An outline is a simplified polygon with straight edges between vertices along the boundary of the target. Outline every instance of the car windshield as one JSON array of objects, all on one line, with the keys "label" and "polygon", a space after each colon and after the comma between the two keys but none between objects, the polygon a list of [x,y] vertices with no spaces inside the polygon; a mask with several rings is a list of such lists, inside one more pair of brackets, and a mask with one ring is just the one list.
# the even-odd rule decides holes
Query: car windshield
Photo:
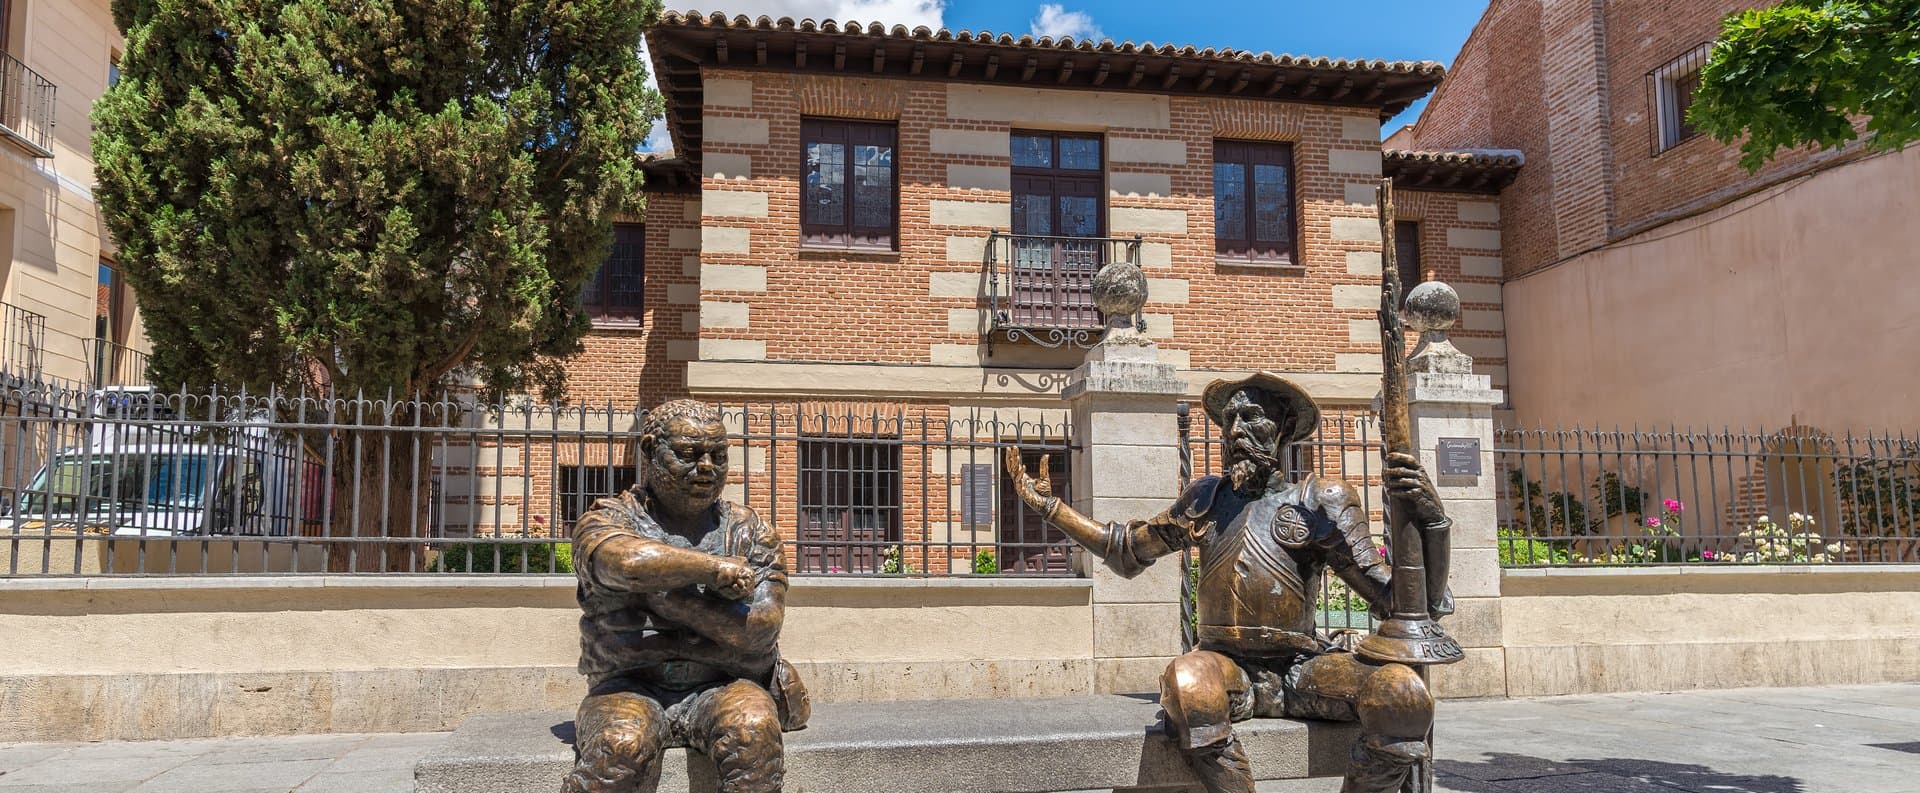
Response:
[{"label": "car windshield", "polygon": [[19,502],[22,516],[82,514],[82,495],[86,501],[85,514],[98,514],[110,511],[171,511],[199,509],[206,495],[210,459],[206,454],[169,452],[102,455],[89,458],[77,455],[63,455],[43,470]]}]

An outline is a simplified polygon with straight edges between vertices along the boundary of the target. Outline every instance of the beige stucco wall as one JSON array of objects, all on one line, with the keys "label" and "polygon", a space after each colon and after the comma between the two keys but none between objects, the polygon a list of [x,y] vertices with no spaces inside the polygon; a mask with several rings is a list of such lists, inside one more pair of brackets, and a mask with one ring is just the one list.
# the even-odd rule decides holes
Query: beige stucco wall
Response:
[{"label": "beige stucco wall", "polygon": [[1914,272],[1920,227],[1920,147],[1826,170],[1688,220],[1669,224],[1505,284],[1512,405],[1522,423],[1630,424],[1640,423],[1782,427],[1796,421],[1829,431],[1911,429],[1920,424],[1920,372],[1905,341],[1920,331],[1920,279]]},{"label": "beige stucco wall", "polygon": [[[0,741],[183,737],[198,735],[449,729],[473,712],[573,707],[585,688],[576,672],[578,613],[569,576],[255,577],[169,579],[47,578],[0,581],[0,647],[11,648],[0,672]],[[934,698],[960,696],[1049,696],[1091,693],[1094,667],[1091,584],[1081,579],[799,579],[791,589],[782,652],[799,667],[817,701]]]},{"label": "beige stucco wall", "polygon": [[1503,577],[1501,604],[1507,695],[1524,696],[1756,686],[1797,686],[1920,681],[1920,567],[1831,566],[1722,566],[1508,570]]},{"label": "beige stucco wall", "polygon": [[[82,379],[87,371],[82,340],[94,337],[98,260],[115,250],[99,221],[92,192],[95,183],[90,141],[92,104],[106,89],[109,65],[122,40],[111,19],[107,0],[14,0],[17,45],[11,53],[56,86],[56,104],[51,159],[36,159],[11,146],[0,146],[0,225],[0,236],[11,235],[11,256],[0,275],[0,299],[47,317],[44,370],[48,376],[72,380]],[[129,339],[136,348],[146,348],[136,319]]]}]

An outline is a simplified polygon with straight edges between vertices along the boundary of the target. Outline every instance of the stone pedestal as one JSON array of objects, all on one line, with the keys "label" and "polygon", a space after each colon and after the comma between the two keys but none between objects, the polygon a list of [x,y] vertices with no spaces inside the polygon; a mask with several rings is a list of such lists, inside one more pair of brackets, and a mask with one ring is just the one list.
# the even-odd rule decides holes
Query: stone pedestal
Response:
[{"label": "stone pedestal", "polygon": [[[1075,372],[1063,395],[1072,409],[1077,448],[1070,464],[1073,507],[1097,520],[1122,522],[1149,517],[1166,508],[1178,493],[1179,454],[1174,408],[1185,389],[1173,366],[1159,362],[1157,346],[1135,334],[1111,333]],[[1102,693],[1157,692],[1160,672],[1180,652],[1179,557],[1163,558],[1133,579],[1124,579],[1084,552],[1078,556],[1082,571],[1093,580],[1094,689]]]},{"label": "stone pedestal", "polygon": [[[1418,350],[1409,359],[1409,415],[1413,440],[1453,522],[1450,583],[1456,600],[1456,613],[1441,622],[1467,652],[1463,662],[1431,668],[1436,694],[1443,697],[1506,696],[1500,603],[1501,576],[1496,535],[1496,471],[1493,450],[1493,408],[1504,400],[1501,392],[1492,388],[1489,376],[1472,374],[1472,358],[1454,348],[1441,331],[1427,331]],[[1437,451],[1444,439],[1454,445],[1466,440],[1477,445],[1478,474],[1445,474]],[[1455,462],[1466,461],[1456,450]]]}]

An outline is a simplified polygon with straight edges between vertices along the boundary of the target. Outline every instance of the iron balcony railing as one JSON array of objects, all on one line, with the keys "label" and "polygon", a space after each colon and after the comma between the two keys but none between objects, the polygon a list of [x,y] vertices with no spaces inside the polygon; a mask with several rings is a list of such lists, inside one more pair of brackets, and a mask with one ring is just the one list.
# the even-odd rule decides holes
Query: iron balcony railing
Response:
[{"label": "iron balcony railing", "polygon": [[1052,349],[1066,345],[1088,347],[1099,340],[1104,321],[1093,302],[1092,285],[1095,274],[1110,261],[1139,262],[1141,238],[1078,237],[1003,233],[996,231],[990,235],[984,256],[992,321],[989,344],[997,337],[1012,341],[1030,341]]},{"label": "iron balcony railing", "polygon": [[0,136],[38,158],[51,158],[52,135],[55,124],[55,104],[56,86],[19,60],[0,51],[0,128]]},{"label": "iron balcony railing", "polygon": [[91,381],[94,388],[149,385],[148,354],[130,347],[103,339],[96,338],[82,340],[91,369]]},{"label": "iron balcony railing", "polygon": [[14,383],[31,383],[40,381],[43,375],[46,328],[46,316],[6,303],[0,303],[0,377]]}]

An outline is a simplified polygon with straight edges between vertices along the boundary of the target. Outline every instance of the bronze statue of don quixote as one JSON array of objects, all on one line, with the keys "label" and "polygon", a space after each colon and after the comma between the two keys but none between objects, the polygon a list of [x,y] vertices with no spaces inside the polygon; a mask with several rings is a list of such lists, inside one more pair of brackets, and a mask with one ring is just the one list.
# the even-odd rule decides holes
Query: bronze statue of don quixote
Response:
[{"label": "bronze statue of don quixote", "polygon": [[[1224,474],[1195,480],[1162,512],[1143,520],[1101,524],[1063,503],[1024,469],[1017,447],[1005,449],[1005,463],[1021,501],[1119,574],[1133,577],[1162,557],[1198,550],[1196,647],[1173,660],[1162,675],[1160,695],[1167,731],[1209,793],[1253,793],[1254,775],[1232,724],[1251,718],[1286,717],[1359,722],[1342,793],[1426,793],[1434,703],[1422,669],[1461,660],[1463,652],[1436,622],[1453,610],[1447,583],[1449,519],[1412,443],[1407,410],[1400,282],[1391,244],[1383,246],[1381,309],[1384,368],[1381,409],[1389,555],[1382,556],[1355,485],[1312,474],[1290,481],[1284,462],[1289,447],[1314,435],[1321,412],[1305,390],[1272,372],[1210,383],[1202,395],[1205,412],[1222,433]],[[728,440],[717,410],[703,403],[681,399],[649,411],[641,431],[642,484],[599,503],[578,522],[573,538],[582,631],[581,669],[592,687],[577,713],[577,763],[562,793],[626,793],[655,789],[665,747],[686,746],[713,758],[721,793],[779,792],[783,774],[783,731],[803,727],[809,712],[804,688],[777,650],[787,584],[781,537],[749,508],[723,500]],[[1381,623],[1356,643],[1335,642],[1317,629],[1317,595],[1329,571],[1365,599]],[[1393,239],[1392,185],[1384,180],[1378,193],[1382,240]]]}]

